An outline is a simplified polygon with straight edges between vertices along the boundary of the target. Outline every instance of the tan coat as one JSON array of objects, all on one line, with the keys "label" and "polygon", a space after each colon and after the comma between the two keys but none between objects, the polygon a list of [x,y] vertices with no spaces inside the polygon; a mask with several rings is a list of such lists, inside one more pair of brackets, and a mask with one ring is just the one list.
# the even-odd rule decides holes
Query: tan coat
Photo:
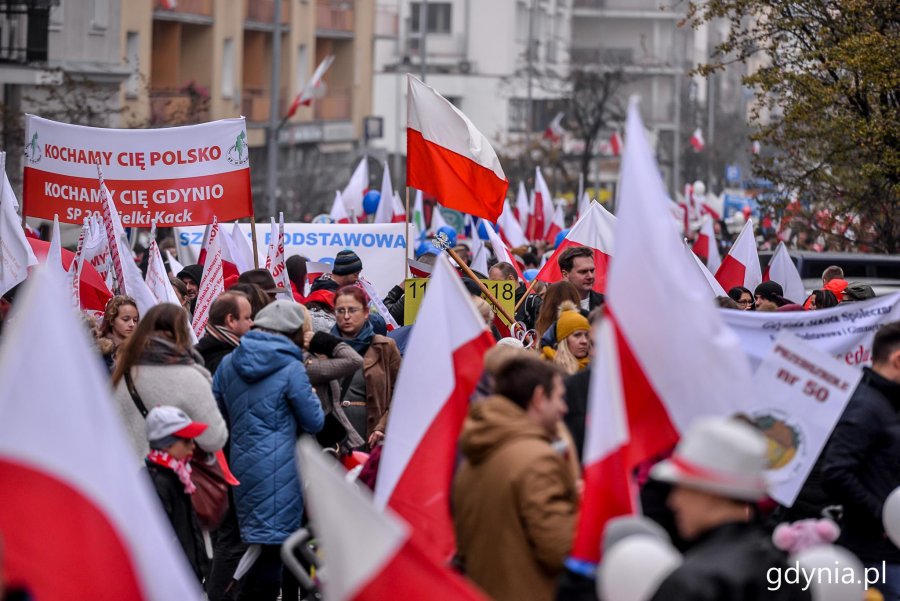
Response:
[{"label": "tan coat", "polygon": [[371,344],[363,359],[363,368],[366,385],[367,413],[367,438],[375,431],[385,432],[390,404],[401,362],[401,356],[395,342],[386,336],[375,335]]},{"label": "tan coat", "polygon": [[551,438],[541,427],[530,420],[522,409],[504,397],[493,396],[471,407],[460,438],[460,447],[465,458],[455,478],[453,489],[454,521],[458,552],[467,576],[497,601],[550,601],[554,597],[556,581],[571,547],[576,520],[578,499],[573,472],[567,462],[551,445]]}]

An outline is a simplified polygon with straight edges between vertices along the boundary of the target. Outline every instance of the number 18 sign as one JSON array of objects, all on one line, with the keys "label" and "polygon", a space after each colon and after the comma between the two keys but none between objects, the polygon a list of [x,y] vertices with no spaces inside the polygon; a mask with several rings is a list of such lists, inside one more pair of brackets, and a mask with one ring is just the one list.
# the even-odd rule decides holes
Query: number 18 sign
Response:
[{"label": "number 18 sign", "polygon": [[791,506],[794,502],[858,383],[862,372],[812,346],[789,332],[783,331],[776,339],[772,349],[762,362],[754,377],[753,406],[747,413],[751,420],[767,436],[769,469],[766,474],[771,498],[786,506]]},{"label": "number 18 sign", "polygon": [[[429,280],[428,278],[411,278],[405,280],[404,319],[404,324],[409,325],[415,321],[421,303],[424,297]],[[511,316],[514,312],[515,306],[515,284],[512,280],[500,281],[482,279],[481,281],[507,311]],[[499,314],[496,308],[491,306],[495,313]]]}]

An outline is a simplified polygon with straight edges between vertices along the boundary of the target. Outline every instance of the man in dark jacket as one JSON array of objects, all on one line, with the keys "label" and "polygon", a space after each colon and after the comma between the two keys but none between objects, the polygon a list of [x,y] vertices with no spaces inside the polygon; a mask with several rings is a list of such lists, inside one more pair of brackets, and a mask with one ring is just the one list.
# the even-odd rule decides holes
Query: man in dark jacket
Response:
[{"label": "man in dark jacket", "polygon": [[346,249],[337,253],[333,264],[331,273],[324,274],[315,280],[311,287],[311,293],[321,289],[335,291],[344,286],[356,284],[363,268],[363,264],[359,256],[352,250]]},{"label": "man in dark jacket", "polygon": [[579,292],[581,298],[580,307],[584,312],[589,312],[604,303],[604,296],[593,290],[596,277],[596,267],[593,248],[588,247],[570,247],[561,253],[558,259],[558,264],[563,278],[575,285]]},{"label": "man in dark jacket", "polygon": [[900,599],[900,550],[886,537],[882,521],[882,509],[887,496],[900,485],[900,322],[894,322],[883,326],[876,334],[872,350],[873,368],[864,368],[864,375],[830,438],[822,459],[822,472],[825,490],[833,502],[843,505],[841,536],[837,542],[857,555],[864,563],[881,571],[885,561],[884,581],[879,588],[886,600],[895,601]]},{"label": "man in dark jacket", "polygon": [[205,366],[210,374],[214,374],[221,360],[238,346],[241,337],[249,331],[253,324],[251,316],[252,308],[249,299],[244,293],[236,291],[231,291],[221,294],[210,306],[208,322],[205,333],[194,348],[203,357]]},{"label": "man in dark jacket", "polygon": [[691,543],[682,564],[662,582],[651,601],[689,600],[694,601],[797,601],[809,599],[808,593],[787,583],[777,590],[770,590],[768,576],[772,569],[787,570],[786,556],[774,547],[769,537],[762,529],[748,521],[752,503],[766,496],[765,473],[767,444],[762,434],[744,423],[724,418],[698,419],[686,433],[670,458],[655,465],[650,472],[652,478],[674,484],[668,503],[674,513],[679,534]]},{"label": "man in dark jacket", "polygon": [[192,313],[194,313],[197,296],[202,278],[203,266],[198,264],[193,264],[185,267],[175,276],[184,283],[187,288],[187,293],[186,298],[189,299]]}]

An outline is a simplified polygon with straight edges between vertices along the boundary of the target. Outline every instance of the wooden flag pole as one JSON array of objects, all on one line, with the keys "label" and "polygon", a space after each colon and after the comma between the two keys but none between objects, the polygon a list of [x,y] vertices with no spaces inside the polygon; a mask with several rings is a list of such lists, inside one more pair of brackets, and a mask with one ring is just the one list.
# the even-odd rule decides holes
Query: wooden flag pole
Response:
[{"label": "wooden flag pole", "polygon": [[516,304],[514,311],[518,313],[518,309],[531,292],[537,281],[535,277],[530,283],[525,292]]},{"label": "wooden flag pole", "polygon": [[406,252],[404,258],[404,267],[405,279],[409,279],[409,266],[408,261],[410,244],[409,227],[411,215],[410,212],[410,190],[409,186],[406,186],[405,203],[405,226],[406,248]]},{"label": "wooden flag pole", "polygon": [[515,319],[511,316],[484,284],[474,273],[466,263],[462,261],[455,251],[451,248],[447,247],[445,250],[463,270],[469,278],[475,281],[487,299],[499,310],[502,315],[509,323],[511,327],[516,323]]},{"label": "wooden flag pole", "polygon": [[253,256],[254,268],[257,269],[259,268],[259,263],[257,247],[257,238],[255,218],[255,212],[250,215],[251,221],[250,225],[251,227],[251,232]]}]

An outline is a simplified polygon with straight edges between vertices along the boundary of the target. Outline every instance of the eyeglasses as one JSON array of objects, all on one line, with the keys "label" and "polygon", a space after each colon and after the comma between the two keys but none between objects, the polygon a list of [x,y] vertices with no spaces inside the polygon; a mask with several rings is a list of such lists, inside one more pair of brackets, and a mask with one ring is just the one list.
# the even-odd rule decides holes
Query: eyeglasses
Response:
[{"label": "eyeglasses", "polygon": [[350,315],[354,315],[362,311],[362,309],[354,307],[349,308],[342,308],[335,310],[335,314],[339,316]]}]

